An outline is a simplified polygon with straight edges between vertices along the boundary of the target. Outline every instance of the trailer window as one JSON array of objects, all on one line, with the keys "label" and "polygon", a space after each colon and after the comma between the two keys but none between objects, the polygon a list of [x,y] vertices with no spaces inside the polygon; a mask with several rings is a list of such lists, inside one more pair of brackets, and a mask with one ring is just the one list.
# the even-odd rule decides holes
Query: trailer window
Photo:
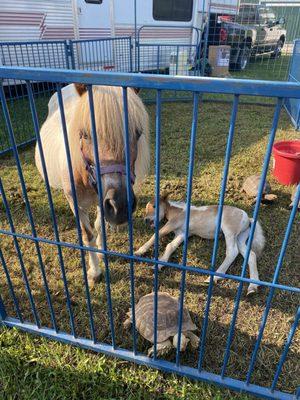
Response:
[{"label": "trailer window", "polygon": [[153,0],[153,19],[157,20],[170,21],[190,21],[192,18],[193,4],[193,0]]},{"label": "trailer window", "polygon": [[93,4],[102,4],[103,0],[85,0],[86,3]]},{"label": "trailer window", "polygon": [[240,6],[238,15],[236,17],[236,22],[247,24],[245,23],[253,23],[257,22],[256,8],[252,6],[248,6],[246,5],[241,7]]}]

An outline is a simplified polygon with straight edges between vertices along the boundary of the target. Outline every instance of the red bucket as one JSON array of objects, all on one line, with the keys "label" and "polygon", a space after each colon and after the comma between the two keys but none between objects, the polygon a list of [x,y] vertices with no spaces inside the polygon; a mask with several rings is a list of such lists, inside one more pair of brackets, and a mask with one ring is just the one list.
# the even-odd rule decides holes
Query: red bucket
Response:
[{"label": "red bucket", "polygon": [[293,141],[280,141],[275,143],[273,147],[273,154],[274,158],[273,165],[273,174],[280,184],[289,185],[298,184],[300,181],[300,140],[295,140]]}]

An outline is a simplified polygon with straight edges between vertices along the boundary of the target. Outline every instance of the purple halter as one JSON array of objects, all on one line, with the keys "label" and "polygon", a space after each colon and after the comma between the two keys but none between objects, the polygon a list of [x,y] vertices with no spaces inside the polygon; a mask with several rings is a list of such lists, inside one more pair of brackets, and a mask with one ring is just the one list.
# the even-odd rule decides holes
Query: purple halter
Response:
[{"label": "purple halter", "polygon": [[[84,154],[81,146],[81,152],[82,156],[88,176],[89,182],[93,188],[98,194],[98,189],[96,175],[96,168],[94,164],[89,162],[88,161],[84,155]],[[126,166],[122,164],[110,164],[112,165],[101,166],[100,169],[100,174],[101,176],[107,174],[114,173],[118,173],[122,175],[126,175]],[[135,180],[135,176],[131,171],[130,175],[130,179],[132,184],[134,184]]]}]

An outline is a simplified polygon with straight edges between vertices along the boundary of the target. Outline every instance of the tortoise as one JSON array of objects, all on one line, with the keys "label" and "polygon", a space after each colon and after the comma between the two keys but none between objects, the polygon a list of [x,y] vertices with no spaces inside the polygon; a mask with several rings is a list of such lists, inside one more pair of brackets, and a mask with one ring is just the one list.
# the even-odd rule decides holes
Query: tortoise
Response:
[{"label": "tortoise", "polygon": [[[291,197],[291,201],[290,208],[292,208],[294,204],[295,199],[297,190],[297,186],[295,186],[292,191]],[[299,211],[300,209],[300,201],[299,201],[298,205],[297,209],[298,208]]]},{"label": "tortoise", "polygon": [[[157,356],[162,355],[168,352],[173,346],[177,349],[178,337],[178,315],[179,303],[177,299],[165,292],[157,292],[158,305],[157,312]],[[147,340],[154,344],[154,291],[140,298],[135,307],[136,330]],[[184,351],[186,348],[189,342],[194,349],[198,348],[199,339],[192,331],[196,330],[197,326],[193,322],[187,309],[183,306],[182,332],[181,337],[180,351]],[[127,314],[128,317],[123,324],[126,329],[132,324],[132,313],[130,308]],[[154,345],[148,351],[148,356],[152,355],[154,351]],[[172,342],[169,338],[173,338]]]},{"label": "tortoise", "polygon": [[[259,187],[260,179],[260,175],[252,175],[245,179],[242,187],[242,191],[246,193],[250,198],[254,198],[254,203],[256,200],[257,196]],[[266,179],[265,184],[263,191],[262,199],[262,203],[270,203],[277,199],[277,195],[273,194],[271,194],[271,186],[270,184]]]}]

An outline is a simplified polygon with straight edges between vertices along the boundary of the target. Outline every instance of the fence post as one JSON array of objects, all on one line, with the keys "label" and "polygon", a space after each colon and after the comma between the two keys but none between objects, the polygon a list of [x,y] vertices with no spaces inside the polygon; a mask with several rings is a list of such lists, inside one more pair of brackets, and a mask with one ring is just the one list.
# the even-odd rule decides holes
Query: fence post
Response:
[{"label": "fence post", "polygon": [[70,69],[69,56],[70,55],[69,48],[69,44],[67,40],[65,40],[64,43],[65,54],[66,68],[69,69]]},{"label": "fence post", "polygon": [[[69,69],[75,69],[75,58],[74,53],[73,40],[68,40],[67,43],[67,48],[68,68]],[[70,56],[71,64],[71,68],[70,67],[69,58]]]},{"label": "fence post", "polygon": [[129,39],[129,56],[130,70],[131,74],[133,71],[133,67],[132,52],[133,46],[132,42],[132,38],[130,36]]},{"label": "fence post", "polygon": [[138,37],[138,41],[135,42],[135,72],[140,72],[140,48],[139,39]]}]

